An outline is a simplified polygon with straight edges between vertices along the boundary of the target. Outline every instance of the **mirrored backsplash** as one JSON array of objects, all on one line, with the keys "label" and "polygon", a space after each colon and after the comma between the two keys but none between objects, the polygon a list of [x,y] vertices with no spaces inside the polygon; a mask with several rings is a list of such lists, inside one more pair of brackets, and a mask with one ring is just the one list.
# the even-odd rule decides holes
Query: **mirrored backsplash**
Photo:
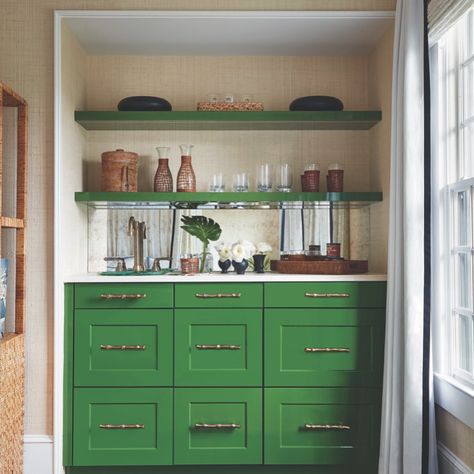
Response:
[{"label": "mirrored backsplash", "polygon": [[[223,230],[219,240],[231,244],[240,240],[245,240],[253,242],[267,242],[272,248],[271,259],[279,259],[281,252],[307,251],[310,245],[319,245],[324,256],[327,242],[336,242],[341,244],[341,256],[347,259],[358,260],[367,260],[369,253],[369,237],[370,211],[368,207],[353,209],[332,209],[329,205],[317,209],[259,210],[161,210],[88,209],[88,272],[114,271],[117,262],[109,259],[112,257],[125,258],[128,269],[133,267],[133,240],[128,234],[128,221],[132,215],[137,221],[146,223],[146,238],[144,242],[145,267],[150,268],[155,258],[162,258],[162,268],[168,267],[179,268],[179,257],[185,254],[199,254],[203,251],[201,242],[181,229],[181,216],[186,215],[204,215],[215,220]],[[218,257],[214,247],[217,242],[211,242],[209,248],[214,258],[214,270],[218,271],[217,261]]]}]

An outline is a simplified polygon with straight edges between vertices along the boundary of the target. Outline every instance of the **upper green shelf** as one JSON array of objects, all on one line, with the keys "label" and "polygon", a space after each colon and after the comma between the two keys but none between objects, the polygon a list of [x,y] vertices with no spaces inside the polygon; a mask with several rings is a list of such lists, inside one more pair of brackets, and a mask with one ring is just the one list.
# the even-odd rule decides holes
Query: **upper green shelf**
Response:
[{"label": "upper green shelf", "polygon": [[87,130],[368,130],[382,119],[382,111],[317,111],[313,112],[287,111],[270,111],[254,112],[240,111],[209,112],[187,111],[151,112],[99,111],[75,111],[75,120]]},{"label": "upper green shelf", "polygon": [[288,193],[272,192],[267,193],[255,192],[236,193],[232,192],[214,193],[209,192],[179,193],[131,192],[75,192],[75,202],[83,202],[94,208],[101,209],[233,209],[296,209],[326,207],[352,208],[365,206],[373,202],[382,201],[382,192],[358,192],[326,193],[292,192]]}]

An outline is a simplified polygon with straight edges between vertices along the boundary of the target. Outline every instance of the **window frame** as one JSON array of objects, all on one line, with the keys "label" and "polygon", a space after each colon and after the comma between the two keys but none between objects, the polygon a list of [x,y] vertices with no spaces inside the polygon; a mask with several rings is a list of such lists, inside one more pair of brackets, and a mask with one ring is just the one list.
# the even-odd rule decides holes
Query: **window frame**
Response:
[{"label": "window frame", "polygon": [[[474,155],[463,152],[467,141],[465,134],[466,125],[474,128],[474,99],[472,89],[474,85],[474,33],[472,29],[474,22],[474,7],[463,17],[453,30],[449,31],[430,46],[432,123],[432,312],[434,391],[435,401],[474,430],[474,360],[471,361],[471,372],[465,373],[457,367],[460,349],[455,352],[457,332],[458,314],[470,315],[470,332],[471,354],[474,343],[474,296],[472,289],[474,282],[474,231],[473,227],[474,189]],[[467,254],[470,267],[470,285],[466,286],[470,294],[469,309],[457,307],[457,266],[455,262],[460,254]],[[458,193],[464,190],[468,192],[468,240],[465,246],[458,245],[457,234]],[[470,109],[467,117],[464,102],[470,100]],[[466,75],[466,67],[471,67],[470,77]],[[448,159],[456,156],[455,166]],[[467,145],[472,149],[472,141]]]}]

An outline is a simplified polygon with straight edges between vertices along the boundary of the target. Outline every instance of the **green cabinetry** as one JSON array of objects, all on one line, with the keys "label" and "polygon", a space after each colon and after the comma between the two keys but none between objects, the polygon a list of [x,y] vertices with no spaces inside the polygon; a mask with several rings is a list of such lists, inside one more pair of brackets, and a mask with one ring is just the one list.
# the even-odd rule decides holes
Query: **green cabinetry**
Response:
[{"label": "green cabinetry", "polygon": [[65,464],[70,472],[106,474],[115,468],[166,474],[189,474],[200,466],[209,466],[209,473],[225,465],[251,465],[250,473],[280,473],[292,470],[291,465],[299,464],[305,473],[312,471],[306,465],[313,465],[315,473],[376,472],[383,359],[385,282],[344,282],[192,283],[74,284],[66,287],[65,394]]},{"label": "green cabinetry", "polygon": [[383,363],[384,309],[364,308],[348,308],[330,309],[323,308],[303,309],[286,309],[269,309],[265,311],[265,345],[266,349],[265,366],[265,385],[273,386],[380,386]]},{"label": "green cabinetry", "polygon": [[262,309],[216,309],[176,309],[175,314],[175,386],[256,386],[261,385],[262,373]]},{"label": "green cabinetry", "polygon": [[172,349],[173,325],[173,311],[169,309],[119,309],[100,309],[88,310],[79,309],[75,311],[74,330],[75,386],[171,386],[173,377],[173,353]]},{"label": "green cabinetry", "polygon": [[290,389],[268,388],[265,392],[265,463],[270,464],[363,464],[369,462],[375,463],[377,459],[374,455],[378,449],[378,417],[379,411],[378,392],[370,389],[361,390],[324,388],[312,389]]},{"label": "green cabinetry", "polygon": [[172,463],[172,441],[169,436],[172,429],[172,389],[133,389],[129,388],[99,389],[78,388],[74,394],[74,465],[80,466],[95,465],[166,465]]},{"label": "green cabinetry", "polygon": [[260,464],[262,460],[262,389],[250,388],[196,388],[190,389],[180,388],[175,390],[175,419],[174,430],[175,464]]}]

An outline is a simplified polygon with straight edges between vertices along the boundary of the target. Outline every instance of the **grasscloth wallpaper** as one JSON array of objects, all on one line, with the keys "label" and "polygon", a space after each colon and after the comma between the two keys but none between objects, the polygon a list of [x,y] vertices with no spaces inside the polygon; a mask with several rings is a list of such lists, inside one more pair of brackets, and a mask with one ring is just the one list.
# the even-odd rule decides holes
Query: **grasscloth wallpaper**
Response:
[{"label": "grasscloth wallpaper", "polygon": [[[30,158],[29,175],[28,226],[27,331],[26,425],[25,430],[27,434],[52,434],[53,318],[53,167],[54,163],[53,102],[54,93],[53,72],[53,14],[54,10],[122,10],[126,9],[157,10],[163,9],[174,10],[391,10],[395,8],[396,0],[0,0],[0,80],[11,86],[28,100],[30,108],[30,131],[29,140]],[[457,429],[455,421],[449,425],[448,438],[454,439],[464,428]],[[382,63],[375,58],[371,59],[375,67]],[[465,459],[471,459],[461,451],[458,455]],[[383,180],[387,180],[383,175],[377,174]],[[377,101],[387,99],[380,96]],[[381,211],[381,220],[385,211]]]}]

